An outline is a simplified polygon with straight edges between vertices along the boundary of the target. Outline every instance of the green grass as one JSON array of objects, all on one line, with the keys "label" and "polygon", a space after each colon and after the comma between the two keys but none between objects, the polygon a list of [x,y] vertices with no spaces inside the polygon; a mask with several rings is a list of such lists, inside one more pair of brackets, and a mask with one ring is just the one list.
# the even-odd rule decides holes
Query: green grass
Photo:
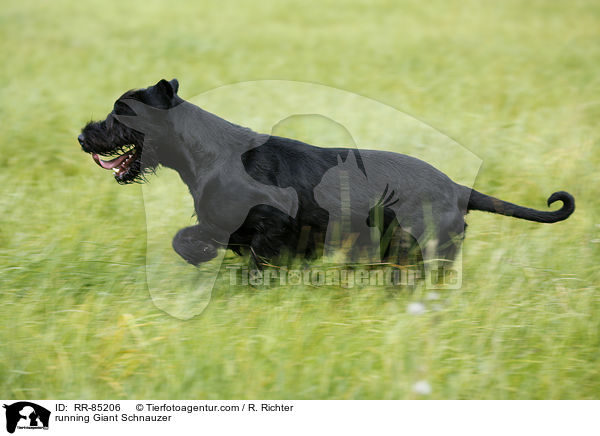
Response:
[{"label": "green grass", "polygon": [[[600,398],[600,203],[598,196],[600,157],[600,6],[595,1],[483,1],[221,2],[215,3],[99,2],[92,6],[59,0],[4,2],[0,14],[0,49],[3,56],[0,120],[0,398],[422,398],[411,390],[416,381],[427,380],[433,388],[428,398],[512,399],[523,398]],[[549,194],[564,188],[577,198],[577,211],[567,222],[541,225],[475,212],[468,217],[469,231],[464,251],[463,288],[442,292],[438,301],[427,300],[427,291],[298,286],[261,289],[226,285],[222,276],[205,313],[184,322],[155,308],[145,283],[146,221],[141,186],[120,187],[77,148],[76,135],[86,120],[105,117],[116,97],[129,88],[147,86],[162,78],[179,77],[183,97],[191,97],[221,85],[250,80],[277,79],[314,82],[360,94],[394,107],[440,130],[484,160],[475,185],[478,190],[539,209]],[[240,99],[228,102],[229,109],[261,126],[264,109]],[[282,125],[280,133],[310,138],[310,122]],[[419,316],[407,313],[408,303],[423,300],[428,310]],[[364,122],[358,129],[367,136],[376,135],[378,126]],[[321,124],[322,138],[344,136]],[[381,148],[407,152],[400,144],[378,144]],[[447,166],[459,168],[459,160],[448,159]],[[175,228],[188,224],[187,214]]]}]

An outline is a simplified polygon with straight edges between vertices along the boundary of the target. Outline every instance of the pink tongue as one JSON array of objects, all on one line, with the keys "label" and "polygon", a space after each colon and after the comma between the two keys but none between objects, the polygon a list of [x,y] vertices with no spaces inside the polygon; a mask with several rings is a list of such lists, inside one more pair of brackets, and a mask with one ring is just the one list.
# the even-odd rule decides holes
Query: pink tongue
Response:
[{"label": "pink tongue", "polygon": [[114,159],[107,161],[102,160],[97,154],[92,154],[92,156],[95,162],[103,168],[108,170],[112,169],[121,165],[128,156],[128,154],[125,154],[118,157]]}]

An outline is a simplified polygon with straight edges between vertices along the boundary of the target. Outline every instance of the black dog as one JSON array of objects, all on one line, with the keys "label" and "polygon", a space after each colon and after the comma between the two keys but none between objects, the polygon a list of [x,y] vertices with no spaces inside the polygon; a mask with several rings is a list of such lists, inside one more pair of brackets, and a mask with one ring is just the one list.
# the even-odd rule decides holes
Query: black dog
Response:
[{"label": "black dog", "polygon": [[[178,97],[178,81],[169,81],[163,80],[145,89],[128,91],[115,102],[113,110],[104,121],[88,123],[78,138],[81,146],[103,168],[113,170],[115,179],[122,184],[142,181],[160,165],[175,169],[187,185],[193,198],[199,224],[179,230],[173,241],[173,249],[188,262],[195,265],[215,258],[218,247],[226,247],[240,254],[249,253],[257,264],[262,260],[273,260],[287,253],[311,259],[353,234],[353,255],[368,252],[369,256],[396,263],[406,263],[410,253],[416,252],[419,258],[438,258],[452,260],[465,232],[464,216],[471,210],[480,210],[538,222],[551,223],[567,219],[575,209],[574,198],[564,191],[553,193],[548,200],[548,205],[562,200],[562,209],[551,212],[534,210],[500,200],[455,183],[442,173],[423,161],[398,153],[340,148],[321,148],[290,139],[260,134],[222,119]],[[375,248],[371,244],[375,228],[377,237]],[[117,156],[110,160],[102,160],[99,156]]]}]

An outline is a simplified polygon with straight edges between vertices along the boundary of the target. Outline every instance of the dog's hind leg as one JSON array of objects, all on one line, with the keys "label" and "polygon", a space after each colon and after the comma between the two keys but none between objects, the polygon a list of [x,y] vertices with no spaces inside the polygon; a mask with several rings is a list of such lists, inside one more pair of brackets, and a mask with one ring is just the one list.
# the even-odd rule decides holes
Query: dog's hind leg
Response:
[{"label": "dog's hind leg", "polygon": [[460,251],[466,227],[462,213],[457,212],[448,212],[441,216],[437,230],[424,245],[424,262],[426,278],[428,283],[436,287],[449,287],[454,288],[460,284],[461,264],[456,262],[457,257],[461,260]]},{"label": "dog's hind leg", "polygon": [[173,249],[187,262],[196,266],[201,263],[206,262],[216,257],[217,253],[218,244],[212,240],[209,233],[202,229],[199,224],[194,226],[186,227],[178,231],[173,239],[172,244]]},{"label": "dog's hind leg", "polygon": [[449,262],[454,261],[456,257],[464,239],[466,228],[464,217],[460,211],[455,212],[457,213],[451,214],[451,218],[445,222],[441,223],[438,232],[438,248],[437,257]]}]

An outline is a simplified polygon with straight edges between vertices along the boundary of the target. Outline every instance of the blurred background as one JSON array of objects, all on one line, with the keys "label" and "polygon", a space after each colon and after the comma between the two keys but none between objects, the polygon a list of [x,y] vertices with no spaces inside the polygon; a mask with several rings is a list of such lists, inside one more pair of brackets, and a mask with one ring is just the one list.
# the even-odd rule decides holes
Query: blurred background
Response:
[{"label": "blurred background", "polygon": [[[598,398],[600,394],[600,203],[598,199],[600,143],[600,5],[593,1],[361,1],[80,2],[2,1],[0,50],[3,56],[0,91],[0,398],[133,398],[214,399],[243,398]],[[188,321],[173,318],[153,306],[145,280],[146,224],[141,186],[119,186],[81,150],[75,136],[90,119],[103,119],[122,92],[178,77],[181,97],[187,98],[235,82],[271,79],[311,82],[356,93],[398,109],[469,149],[484,161],[474,185],[477,190],[541,210],[548,195],[562,189],[575,195],[577,210],[569,220],[550,226],[480,213],[471,213],[464,253],[463,288],[435,293],[424,289],[273,287],[263,289],[220,282],[205,313]],[[276,133],[315,142],[344,137],[329,125],[300,122],[282,125]],[[262,109],[278,103],[249,104],[243,95],[221,104],[251,121],[248,127],[260,128]],[[378,144],[382,148],[407,153],[399,144]],[[364,123],[365,135],[379,127]],[[414,389],[426,382],[430,390]],[[420,303],[425,310],[409,310]]]}]

